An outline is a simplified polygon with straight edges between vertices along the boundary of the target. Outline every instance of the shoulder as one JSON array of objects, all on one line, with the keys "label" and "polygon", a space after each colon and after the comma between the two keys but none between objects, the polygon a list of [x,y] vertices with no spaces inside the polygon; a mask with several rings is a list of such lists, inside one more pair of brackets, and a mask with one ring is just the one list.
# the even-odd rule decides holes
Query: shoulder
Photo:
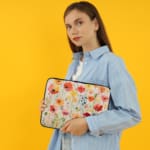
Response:
[{"label": "shoulder", "polygon": [[108,56],[105,56],[107,60],[107,65],[108,63],[107,67],[109,68],[107,68],[109,73],[109,77],[114,79],[114,77],[117,77],[117,80],[125,80],[126,78],[130,78],[131,76],[125,63],[122,57],[119,56],[111,52],[110,52],[106,55]]},{"label": "shoulder", "polygon": [[118,66],[124,66],[124,61],[122,57],[114,53],[110,52],[109,52],[105,54],[104,55],[103,57],[109,66],[115,66],[113,65]]}]

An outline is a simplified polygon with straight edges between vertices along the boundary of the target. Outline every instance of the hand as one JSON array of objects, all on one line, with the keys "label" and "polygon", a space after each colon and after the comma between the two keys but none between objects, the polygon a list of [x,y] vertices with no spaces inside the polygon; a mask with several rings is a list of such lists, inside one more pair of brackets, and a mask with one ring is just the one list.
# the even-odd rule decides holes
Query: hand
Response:
[{"label": "hand", "polygon": [[44,111],[45,107],[46,109],[46,103],[45,105],[44,100],[45,99],[41,100],[40,109],[41,112]]},{"label": "hand", "polygon": [[71,133],[69,134],[80,136],[84,134],[88,131],[88,125],[85,119],[86,118],[77,118],[75,119],[74,119],[67,121],[63,127],[61,129],[62,132],[65,133]]}]

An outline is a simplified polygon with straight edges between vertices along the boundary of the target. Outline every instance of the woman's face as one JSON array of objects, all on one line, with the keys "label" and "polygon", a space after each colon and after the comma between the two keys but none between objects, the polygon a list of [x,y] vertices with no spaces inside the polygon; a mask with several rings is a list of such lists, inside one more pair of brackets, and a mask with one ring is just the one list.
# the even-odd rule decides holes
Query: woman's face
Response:
[{"label": "woman's face", "polygon": [[96,33],[99,27],[99,26],[96,19],[91,20],[87,14],[78,10],[75,9],[70,12],[69,13],[65,18],[65,22],[67,34],[70,39],[75,45],[79,47],[79,46],[83,47],[87,45],[92,44],[92,42],[97,40],[97,38]]}]

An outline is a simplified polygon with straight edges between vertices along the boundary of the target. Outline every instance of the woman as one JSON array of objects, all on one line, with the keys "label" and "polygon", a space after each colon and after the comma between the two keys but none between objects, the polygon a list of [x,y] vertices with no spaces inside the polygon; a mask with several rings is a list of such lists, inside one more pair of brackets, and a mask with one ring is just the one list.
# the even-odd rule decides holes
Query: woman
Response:
[{"label": "woman", "polygon": [[[69,6],[67,8],[64,14],[64,20],[66,28],[68,38],[71,49],[73,53],[73,60],[68,70],[67,74],[66,79],[98,84],[104,85],[108,86],[111,90],[111,94],[109,106],[108,110],[96,116],[90,116],[85,118],[81,118],[73,119],[69,121],[59,130],[55,130],[52,140],[49,147],[49,150],[99,150],[119,150],[119,143],[120,137],[122,130],[130,127],[138,123],[141,119],[139,107],[134,82],[126,69],[124,64],[121,58],[112,53],[112,49],[110,44],[103,24],[99,14],[96,8],[91,3],[83,1],[84,2],[79,2],[73,3]],[[43,111],[45,106],[42,100],[41,111]]]}]

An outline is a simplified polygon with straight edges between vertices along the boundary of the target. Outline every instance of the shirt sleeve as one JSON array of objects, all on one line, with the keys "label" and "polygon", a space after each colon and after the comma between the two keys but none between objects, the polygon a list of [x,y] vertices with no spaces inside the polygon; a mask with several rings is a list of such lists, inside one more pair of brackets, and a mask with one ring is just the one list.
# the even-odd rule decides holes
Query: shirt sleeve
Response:
[{"label": "shirt sleeve", "polygon": [[108,82],[111,90],[111,94],[110,95],[114,105],[113,109],[107,110],[96,116],[90,116],[86,118],[86,120],[88,124],[90,134],[94,135],[109,134],[113,134],[111,133],[122,131],[122,130],[130,127],[136,124],[141,120],[141,116],[136,92],[136,88],[134,82],[132,78],[129,74],[121,58],[117,57],[112,61],[114,62],[109,63],[108,68]]}]

